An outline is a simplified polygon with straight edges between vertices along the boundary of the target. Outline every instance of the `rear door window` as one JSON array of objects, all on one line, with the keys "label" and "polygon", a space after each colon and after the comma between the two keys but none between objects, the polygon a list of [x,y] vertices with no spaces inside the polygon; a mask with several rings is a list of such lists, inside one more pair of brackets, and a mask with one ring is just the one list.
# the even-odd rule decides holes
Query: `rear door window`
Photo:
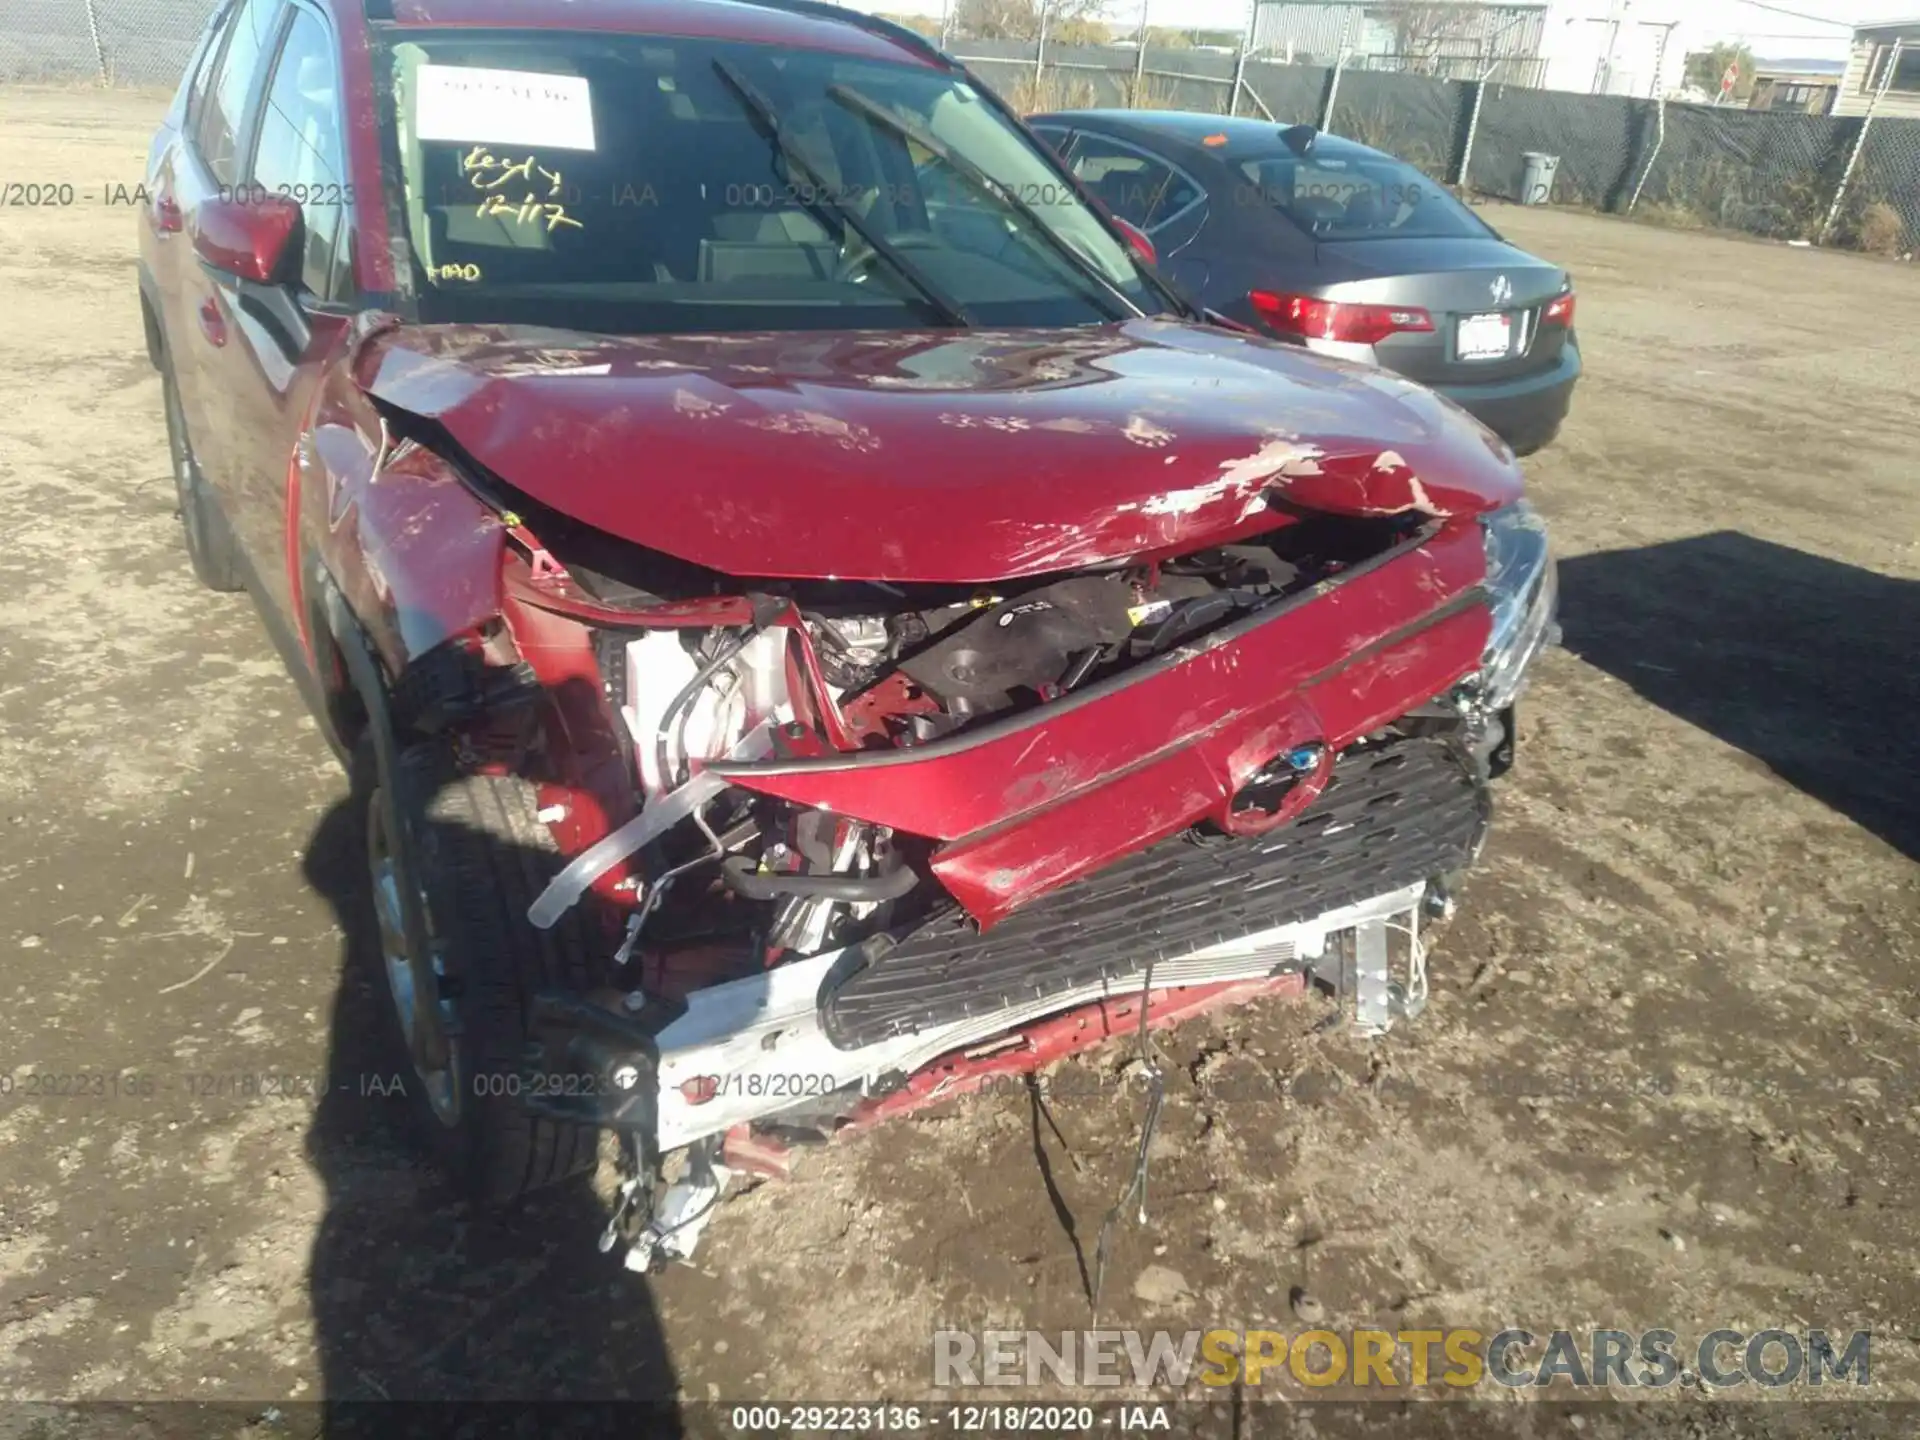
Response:
[{"label": "rear door window", "polygon": [[1203,198],[1199,186],[1179,170],[1144,151],[1104,136],[1081,132],[1069,165],[1077,177],[1117,216],[1149,233]]},{"label": "rear door window", "polygon": [[212,77],[194,126],[194,141],[200,156],[219,183],[230,186],[237,180],[247,103],[270,47],[282,0],[244,0],[228,34],[224,50],[212,70]]},{"label": "rear door window", "polygon": [[265,97],[252,172],[253,192],[286,196],[302,206],[304,243],[301,279],[308,290],[320,299],[337,299],[338,252],[346,234],[344,220],[350,197],[345,182],[337,81],[331,36],[318,17],[303,8],[295,10]]}]

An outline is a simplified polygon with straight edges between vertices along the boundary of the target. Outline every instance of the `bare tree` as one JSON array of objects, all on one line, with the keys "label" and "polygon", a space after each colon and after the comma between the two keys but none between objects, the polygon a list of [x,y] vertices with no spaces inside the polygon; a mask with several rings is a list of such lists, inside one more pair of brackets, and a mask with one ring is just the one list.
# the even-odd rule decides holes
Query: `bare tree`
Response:
[{"label": "bare tree", "polygon": [[956,33],[979,39],[1037,40],[1044,8],[1048,38],[1068,44],[1103,43],[1108,36],[1107,26],[1099,19],[1104,0],[957,0],[954,16]]},{"label": "bare tree", "polygon": [[1443,59],[1475,55],[1475,48],[1486,35],[1486,13],[1481,7],[1434,0],[1397,0],[1373,8],[1372,14],[1392,28],[1395,49],[1407,70],[1427,74],[1438,73]]},{"label": "bare tree", "polygon": [[882,12],[877,18],[887,20],[913,30],[930,39],[939,40],[941,32],[941,23],[938,17],[931,17],[914,14],[894,14]]}]

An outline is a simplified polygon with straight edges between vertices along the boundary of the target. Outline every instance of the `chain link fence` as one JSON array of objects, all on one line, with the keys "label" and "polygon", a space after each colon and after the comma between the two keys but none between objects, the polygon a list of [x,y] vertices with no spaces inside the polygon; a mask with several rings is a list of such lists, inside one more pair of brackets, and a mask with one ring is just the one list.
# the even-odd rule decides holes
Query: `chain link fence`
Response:
[{"label": "chain link fence", "polygon": [[1860,159],[1842,197],[1828,241],[1880,253],[1913,253],[1920,250],[1920,121],[1875,119],[1862,142]]},{"label": "chain link fence", "polygon": [[214,6],[214,0],[0,0],[0,82],[93,80],[110,84],[172,88],[178,83],[202,29]]},{"label": "chain link fence", "polygon": [[1657,152],[1650,153],[1641,173],[1639,206],[1650,218],[1736,230],[1780,240],[1816,238],[1836,193],[1849,149],[1859,135],[1859,121],[1788,113],[1730,111],[1694,106],[1666,106],[1663,140],[1660,135],[1661,115],[1650,115]]},{"label": "chain link fence", "polygon": [[1617,209],[1621,191],[1632,184],[1634,158],[1639,151],[1644,123],[1631,102],[1617,98],[1489,84],[1480,99],[1479,123],[1473,134],[1464,185],[1473,193],[1523,202],[1540,198],[1524,195],[1521,177],[1526,153],[1544,153],[1560,157],[1552,201],[1601,209]]},{"label": "chain link fence", "polygon": [[[1519,61],[1490,58],[1480,79],[1440,78],[1408,69],[1354,68],[1344,53],[1319,56],[1289,41],[1292,64],[1236,44],[1201,44],[1174,32],[1144,27],[1131,32],[1146,44],[1089,44],[1087,22],[1056,21],[1049,35],[1050,0],[1027,39],[972,35],[954,17],[921,25],[1022,112],[1105,107],[1192,110],[1263,117],[1280,124],[1311,123],[1401,156],[1438,180],[1479,195],[1518,201],[1544,199],[1679,225],[1740,231],[1772,239],[1833,244],[1895,256],[1920,251],[1920,119],[1819,117],[1537,89],[1511,82]],[[170,87],[177,83],[213,0],[0,0],[0,82],[61,80]],[[1556,184],[1547,198],[1521,194],[1524,157],[1533,151],[1559,156]]]},{"label": "chain link fence", "polygon": [[[1103,107],[1200,110],[1316,125],[1392,153],[1472,196],[1576,205],[1682,227],[1733,230],[1775,240],[1823,243],[1900,256],[1920,251],[1920,120],[1835,118],[1533,88],[1508,81],[1518,62],[1495,58],[1481,67],[1486,79],[1441,78],[1407,69],[1355,68],[1339,56],[1330,64],[1284,63],[1241,45],[1181,48],[977,37],[951,21],[938,28],[938,39],[1022,112]],[[1529,152],[1558,156],[1557,176],[1550,196],[1523,195],[1523,169]]]}]

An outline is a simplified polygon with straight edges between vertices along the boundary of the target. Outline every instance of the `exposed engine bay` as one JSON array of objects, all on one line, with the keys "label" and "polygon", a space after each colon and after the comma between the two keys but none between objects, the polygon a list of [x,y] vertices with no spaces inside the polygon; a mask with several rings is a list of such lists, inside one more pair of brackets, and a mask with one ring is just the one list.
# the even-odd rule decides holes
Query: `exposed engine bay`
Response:
[{"label": "exposed engine bay", "polygon": [[[765,756],[823,705],[805,690],[810,672],[853,743],[863,750],[914,749],[990,720],[1029,713],[1189,644],[1415,538],[1419,522],[1313,518],[1281,526],[1257,540],[1149,564],[996,587],[901,587],[873,582],[768,583],[758,597],[767,614],[775,601],[791,607],[800,623],[600,632],[595,639],[609,698],[619,709],[646,804],[660,806],[710,762]],[[653,902],[645,912],[645,945],[634,930],[626,956],[731,942],[757,966],[803,957],[913,925],[954,906],[936,883],[922,883],[930,848],[924,837],[735,790],[716,795],[652,844]],[[1248,788],[1243,804],[1269,804],[1292,783],[1293,772],[1283,765]],[[571,565],[581,585],[630,604],[641,597],[608,577]]]}]

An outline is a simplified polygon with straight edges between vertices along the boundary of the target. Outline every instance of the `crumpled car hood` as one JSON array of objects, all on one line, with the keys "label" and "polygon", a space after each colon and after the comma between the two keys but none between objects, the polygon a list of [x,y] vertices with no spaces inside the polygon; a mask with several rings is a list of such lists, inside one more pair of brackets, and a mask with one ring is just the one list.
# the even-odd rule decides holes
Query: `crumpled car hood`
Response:
[{"label": "crumpled car hood", "polygon": [[354,358],[356,379],[381,402],[438,422],[474,458],[529,497],[613,535],[737,577],[984,583],[1223,544],[1273,525],[1272,502],[1354,515],[1477,513],[1518,498],[1522,480],[1508,448],[1454,405],[1398,377],[1223,329],[1145,319],[1075,330],[787,333],[713,336],[611,337],[520,327],[402,325],[373,335]]}]

